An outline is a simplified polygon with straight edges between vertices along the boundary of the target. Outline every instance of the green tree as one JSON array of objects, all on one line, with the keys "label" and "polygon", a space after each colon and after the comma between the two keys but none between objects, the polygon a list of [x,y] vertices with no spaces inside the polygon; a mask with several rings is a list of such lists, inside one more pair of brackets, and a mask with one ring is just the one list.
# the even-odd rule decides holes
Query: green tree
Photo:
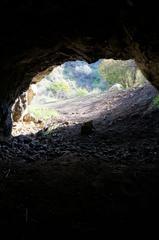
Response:
[{"label": "green tree", "polygon": [[137,66],[133,60],[124,61],[118,60],[112,60],[114,59],[109,60],[103,59],[105,60],[102,60],[99,66],[99,71],[103,79],[107,80],[107,81],[111,87],[113,85],[116,83],[120,83],[124,88],[130,88],[134,86],[142,85],[145,81],[145,79],[143,75],[139,69],[138,70]]},{"label": "green tree", "polygon": [[52,82],[48,88],[48,90],[52,92],[56,97],[66,97],[68,94],[69,96],[69,94],[71,90],[70,86],[68,82],[64,80],[60,80]]}]

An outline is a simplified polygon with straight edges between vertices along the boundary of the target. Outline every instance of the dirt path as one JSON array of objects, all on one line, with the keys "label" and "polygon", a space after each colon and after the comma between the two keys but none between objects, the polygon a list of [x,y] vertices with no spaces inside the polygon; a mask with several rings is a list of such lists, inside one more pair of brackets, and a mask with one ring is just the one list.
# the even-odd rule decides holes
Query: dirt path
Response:
[{"label": "dirt path", "polygon": [[[100,113],[105,113],[108,111],[112,111],[115,109],[121,113],[123,110],[123,112],[130,107],[130,101],[131,103],[131,107],[137,108],[135,107],[140,104],[141,105],[148,104],[156,93],[156,92],[153,88],[146,86],[136,90],[113,92],[109,92],[109,91],[99,95],[90,95],[82,97],[78,97],[66,100],[59,100],[59,102],[52,102],[46,103],[43,105],[44,107],[54,109],[58,111],[62,116],[65,115],[68,120],[76,120],[80,121],[90,119],[94,119],[98,117]],[[124,100],[124,105],[123,103]]]},{"label": "dirt path", "polygon": [[[55,236],[55,232],[59,237],[64,231],[67,237],[70,233],[76,236],[88,234],[92,237],[96,232],[97,234],[108,232],[113,226],[116,230],[117,226],[123,228],[140,226],[140,229],[149,227],[156,224],[156,219],[159,213],[159,141],[159,110],[150,106],[156,92],[150,85],[133,91],[120,93],[115,96],[108,96],[104,99],[94,101],[95,107],[103,109],[95,116],[96,110],[89,115],[90,105],[85,102],[83,106],[87,107],[87,116],[84,121],[89,118],[94,119],[93,122],[95,128],[93,134],[82,136],[80,135],[83,115],[78,119],[78,114],[74,114],[69,119],[69,114],[62,119],[58,119],[59,126],[49,134],[44,130],[36,134],[29,134],[25,136],[18,136],[14,138],[7,143],[0,143],[0,225],[1,229],[12,229],[12,231],[5,232],[6,236],[16,236],[16,239],[26,239],[42,237],[42,239],[51,239]],[[113,108],[109,109],[111,103]],[[92,110],[97,108],[92,107]]]}]

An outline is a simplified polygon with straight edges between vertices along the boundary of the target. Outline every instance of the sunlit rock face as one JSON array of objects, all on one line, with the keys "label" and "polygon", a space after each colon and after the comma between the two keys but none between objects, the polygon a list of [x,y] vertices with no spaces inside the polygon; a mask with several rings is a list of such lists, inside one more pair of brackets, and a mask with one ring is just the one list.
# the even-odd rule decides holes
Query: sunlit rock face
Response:
[{"label": "sunlit rock face", "polygon": [[24,92],[19,96],[18,97],[15,101],[15,102],[12,107],[12,120],[15,122],[19,122],[17,121],[22,120],[23,117],[26,113],[27,115],[27,108],[28,106],[31,102],[33,98],[37,93],[36,85],[34,84],[30,84],[30,85],[27,91]]},{"label": "sunlit rock face", "polygon": [[94,62],[98,59],[103,58],[126,59],[135,59],[140,68],[146,76],[155,86],[159,87],[159,63],[159,23],[157,2],[149,1],[145,1],[144,4],[136,0],[121,0],[117,1],[113,0],[109,1],[85,0],[74,1],[58,0],[59,1],[46,0],[41,3],[33,0],[21,1],[4,0],[0,2],[1,15],[0,13],[0,26],[1,32],[0,36],[1,60],[1,67],[0,71],[1,79],[0,98],[7,102],[8,106],[11,106],[19,94],[26,90],[33,77],[40,72],[51,66],[60,64],[69,60],[85,60],[89,62]]}]

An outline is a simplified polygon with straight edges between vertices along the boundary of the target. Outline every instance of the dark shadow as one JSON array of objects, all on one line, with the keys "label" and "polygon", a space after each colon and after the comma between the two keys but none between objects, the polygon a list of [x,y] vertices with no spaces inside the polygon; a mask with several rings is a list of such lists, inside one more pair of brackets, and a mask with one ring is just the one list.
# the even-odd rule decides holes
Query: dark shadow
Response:
[{"label": "dark shadow", "polygon": [[[46,135],[46,130],[41,131],[35,135],[21,136],[16,137],[7,143],[1,144],[0,179],[0,194],[1,198],[0,211],[0,227],[14,228],[12,232],[6,232],[10,236],[16,235],[18,239],[27,239],[30,237],[45,237],[51,234],[52,238],[57,232],[60,237],[62,233],[79,235],[109,232],[111,228],[125,228],[133,226],[134,230],[137,228],[156,226],[156,219],[159,213],[159,128],[159,110],[150,107],[153,97],[158,93],[148,90],[143,98],[143,87],[135,93],[133,92],[127,98],[120,101],[118,107],[110,111],[109,115],[103,113],[94,120],[94,129],[93,133],[89,135],[81,136],[81,124],[61,127]],[[132,102],[131,107],[127,102],[128,98]]]}]

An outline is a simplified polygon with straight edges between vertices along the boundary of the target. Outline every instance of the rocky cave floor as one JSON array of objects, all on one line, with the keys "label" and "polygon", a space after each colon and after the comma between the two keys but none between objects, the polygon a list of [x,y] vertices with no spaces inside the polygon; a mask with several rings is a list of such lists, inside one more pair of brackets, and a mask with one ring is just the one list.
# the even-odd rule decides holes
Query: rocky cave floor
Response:
[{"label": "rocky cave floor", "polygon": [[[145,227],[150,223],[155,224],[154,218],[159,215],[159,110],[152,105],[152,100],[157,92],[152,86],[147,85],[138,89],[106,94],[94,102],[92,106],[87,105],[86,109],[75,104],[79,112],[67,113],[64,117],[55,121],[58,127],[49,133],[44,129],[35,134],[19,135],[4,143],[0,144],[0,229],[7,227],[6,236],[13,235],[18,239],[29,239],[29,236],[44,236],[46,240],[46,234],[63,233],[93,233],[109,230],[111,226],[141,226],[141,222]],[[82,122],[92,120],[94,127],[92,134],[81,135]],[[73,104],[71,110],[74,111]]]}]

